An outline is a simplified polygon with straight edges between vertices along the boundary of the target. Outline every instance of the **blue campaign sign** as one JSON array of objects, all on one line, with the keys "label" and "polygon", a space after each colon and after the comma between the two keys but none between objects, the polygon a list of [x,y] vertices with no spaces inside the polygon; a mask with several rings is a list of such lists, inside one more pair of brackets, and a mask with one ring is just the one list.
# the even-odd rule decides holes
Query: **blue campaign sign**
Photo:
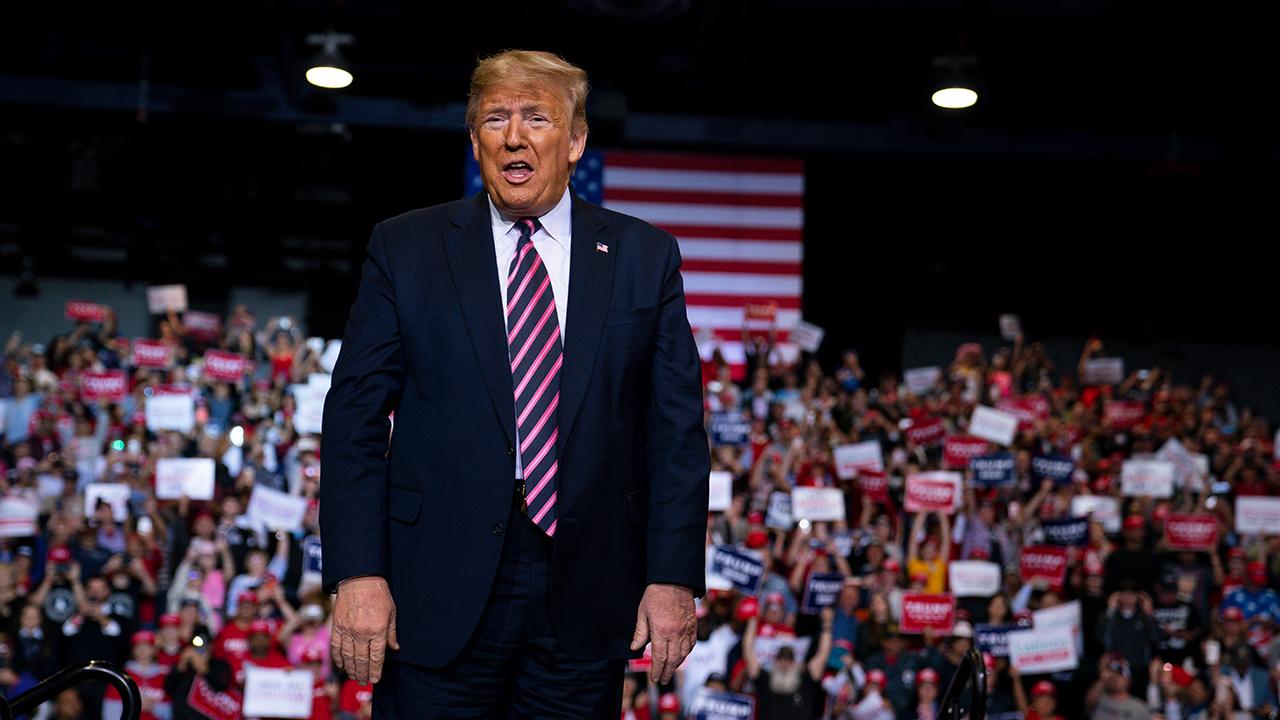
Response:
[{"label": "blue campaign sign", "polygon": [[1075,463],[1070,457],[1057,453],[1037,456],[1032,459],[1031,467],[1033,476],[1038,480],[1049,478],[1059,485],[1065,484],[1070,482],[1075,469]]},{"label": "blue campaign sign", "polygon": [[302,548],[305,567],[305,571],[318,573],[322,572],[322,550],[320,538],[315,535],[309,535],[302,540]]},{"label": "blue campaign sign", "polygon": [[976,486],[987,487],[1009,486],[1015,484],[1015,457],[1009,452],[999,452],[992,454],[976,456],[970,459],[970,468],[973,472],[973,481]]},{"label": "blue campaign sign", "polygon": [[688,717],[694,720],[748,720],[754,716],[754,700],[752,696],[738,693],[711,691],[704,688],[698,690],[688,711]]},{"label": "blue campaign sign", "polygon": [[837,573],[810,575],[807,581],[801,609],[801,613],[818,614],[822,608],[834,606],[837,602],[844,585],[844,577]]},{"label": "blue campaign sign", "polygon": [[709,427],[713,445],[720,446],[742,446],[748,444],[751,427],[751,423],[741,411],[712,412],[709,423]]},{"label": "blue campaign sign", "polygon": [[995,657],[1008,657],[1009,651],[1008,636],[1009,632],[1016,632],[1026,629],[1018,625],[1012,624],[999,625],[979,624],[974,630],[975,644],[978,649]]},{"label": "blue campaign sign", "polygon": [[758,591],[764,570],[763,563],[760,557],[728,545],[717,545],[712,557],[712,572],[730,581],[736,589],[749,595],[755,595]]},{"label": "blue campaign sign", "polygon": [[1042,527],[1047,544],[1060,546],[1081,546],[1086,545],[1089,517],[1076,517],[1042,522]]}]

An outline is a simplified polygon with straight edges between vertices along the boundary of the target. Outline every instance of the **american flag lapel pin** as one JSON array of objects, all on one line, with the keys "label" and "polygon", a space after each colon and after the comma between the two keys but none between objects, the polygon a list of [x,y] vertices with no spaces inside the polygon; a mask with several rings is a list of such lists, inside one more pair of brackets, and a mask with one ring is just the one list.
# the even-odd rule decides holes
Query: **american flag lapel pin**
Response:
[{"label": "american flag lapel pin", "polygon": [[595,246],[596,252],[601,253],[608,253],[609,251],[608,245],[602,242],[597,241]]}]

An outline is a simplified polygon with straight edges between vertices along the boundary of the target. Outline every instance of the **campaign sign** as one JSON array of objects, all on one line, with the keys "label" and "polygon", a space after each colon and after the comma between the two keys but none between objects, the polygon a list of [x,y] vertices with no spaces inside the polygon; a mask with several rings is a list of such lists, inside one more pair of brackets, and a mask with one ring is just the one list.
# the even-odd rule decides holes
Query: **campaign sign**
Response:
[{"label": "campaign sign", "polygon": [[977,405],[974,409],[968,429],[969,434],[1002,445],[1011,445],[1018,426],[1018,420],[1016,416],[987,406]]},{"label": "campaign sign", "polygon": [[974,630],[974,636],[975,645],[980,652],[987,653],[994,657],[1008,657],[1008,638],[1010,634],[1022,631],[1027,628],[1014,624],[995,625],[987,624],[978,624]]},{"label": "campaign sign", "polygon": [[239,381],[245,370],[245,358],[236,353],[210,349],[204,353],[204,376],[216,381],[235,383]]},{"label": "campaign sign", "polygon": [[1065,548],[1050,546],[1029,546],[1022,549],[1020,560],[1020,572],[1024,583],[1035,583],[1042,580],[1051,590],[1062,591],[1065,580],[1069,553]]},{"label": "campaign sign", "polygon": [[33,500],[23,496],[14,495],[0,499],[0,537],[7,538],[36,536],[36,523],[39,512],[39,504]]},{"label": "campaign sign", "polygon": [[1173,495],[1174,475],[1174,465],[1168,461],[1139,459],[1124,461],[1121,474],[1121,490],[1124,495],[1149,497],[1168,498]]},{"label": "campaign sign", "polygon": [[[1204,481],[1208,474],[1207,469],[1207,457],[1196,453],[1192,453],[1180,442],[1175,438],[1169,438],[1155,455],[1155,459],[1166,461],[1172,464],[1174,468],[1174,482],[1177,487],[1185,487],[1198,491],[1202,489]],[[1204,459],[1202,464],[1200,458]]]},{"label": "campaign sign", "polygon": [[211,458],[187,458],[169,457],[156,460],[156,499],[178,499],[184,495],[193,500],[212,500],[214,492],[215,461]]},{"label": "campaign sign", "polygon": [[744,318],[747,320],[755,320],[771,322],[775,320],[778,307],[776,303],[770,302],[768,303],[758,303],[746,304],[744,307]]},{"label": "campaign sign", "polygon": [[1243,534],[1252,534],[1275,535],[1280,534],[1280,497],[1250,496],[1238,496],[1235,501],[1235,527],[1237,532]]},{"label": "campaign sign", "polygon": [[791,494],[780,491],[775,491],[770,494],[765,520],[766,527],[783,530],[790,530],[794,523],[791,510]]},{"label": "campaign sign", "polygon": [[1082,546],[1087,543],[1089,517],[1072,517],[1062,519],[1043,521],[1041,526],[1045,536],[1045,540],[1048,544],[1063,547]]},{"label": "campaign sign", "polygon": [[140,338],[135,338],[132,344],[132,350],[131,363],[136,367],[165,369],[173,365],[174,358],[174,351],[173,346],[159,340]]},{"label": "campaign sign", "polygon": [[875,503],[884,503],[888,501],[888,485],[886,473],[882,471],[863,470],[858,473],[859,486],[865,500]]},{"label": "campaign sign", "polygon": [[917,396],[924,395],[938,387],[942,378],[942,368],[935,366],[908,369],[904,373],[904,383],[908,392]]},{"label": "campaign sign", "polygon": [[975,437],[953,435],[946,438],[944,442],[943,457],[943,466],[950,469],[964,469],[969,467],[973,458],[985,454],[988,449],[988,441],[984,439]]},{"label": "campaign sign", "polygon": [[195,424],[195,399],[190,393],[180,394],[157,394],[144,398],[144,412],[146,427],[153,432],[174,430],[185,433],[192,431]]},{"label": "campaign sign", "polygon": [[1080,601],[1076,600],[1034,611],[1032,619],[1033,627],[1041,630],[1055,628],[1065,628],[1070,631],[1075,643],[1078,654],[1083,652],[1083,631],[1082,608]]},{"label": "campaign sign", "polygon": [[817,352],[825,334],[824,328],[802,320],[796,323],[790,330],[790,340],[806,352],[812,353]]},{"label": "campaign sign", "polygon": [[732,502],[732,492],[733,474],[728,471],[711,471],[709,475],[709,501],[708,510],[714,512],[727,510]]},{"label": "campaign sign", "polygon": [[1124,363],[1123,358],[1092,358],[1085,360],[1083,383],[1087,385],[1115,385],[1124,381]]},{"label": "campaign sign", "polygon": [[709,427],[713,445],[720,446],[735,446],[740,447],[748,444],[751,428],[751,421],[747,419],[742,411],[711,412]]},{"label": "campaign sign", "polygon": [[961,597],[991,597],[1000,591],[1002,574],[999,564],[986,561],[964,560],[949,562],[948,567],[949,588],[954,596]]},{"label": "campaign sign", "polygon": [[84,513],[85,517],[92,517],[100,499],[107,502],[113,510],[113,519],[118,522],[124,522],[128,516],[128,501],[132,491],[129,486],[123,483],[94,482],[85,485]]},{"label": "campaign sign", "polygon": [[191,336],[203,341],[217,341],[221,331],[221,319],[217,314],[192,310],[187,310],[182,317],[182,323],[186,328]]},{"label": "campaign sign", "polygon": [[1078,664],[1075,640],[1069,628],[1063,627],[1045,629],[1035,628],[1011,633],[1007,636],[1010,662],[1022,674],[1036,674],[1049,673],[1075,669]]},{"label": "campaign sign", "polygon": [[260,485],[255,485],[252,491],[246,514],[254,523],[272,530],[294,531],[301,528],[306,511],[307,502],[306,498],[285,493]]},{"label": "campaign sign", "polygon": [[331,381],[328,374],[311,374],[306,384],[295,384],[288,386],[296,400],[296,409],[293,419],[294,428],[300,433],[309,434],[318,434],[322,432],[323,409],[325,400]]},{"label": "campaign sign", "polygon": [[147,289],[148,312],[153,315],[164,314],[171,310],[177,312],[182,312],[186,310],[188,305],[187,288],[182,284],[173,284],[175,285],[152,286]]},{"label": "campaign sign", "polygon": [[1139,424],[1143,419],[1146,413],[1145,406],[1142,402],[1134,401],[1108,400],[1104,406],[1104,424],[1109,428],[1115,430],[1128,430]]},{"label": "campaign sign", "polygon": [[648,672],[652,666],[652,643],[647,643],[644,647],[641,658],[633,658],[628,660],[628,672]]},{"label": "campaign sign", "polygon": [[853,479],[860,470],[869,470],[880,471],[884,470],[882,450],[879,441],[871,440],[862,442],[837,446],[833,453],[837,476],[842,479]]},{"label": "campaign sign", "polygon": [[1012,341],[1016,339],[1021,332],[1020,317],[1015,314],[1001,314],[999,317],[999,325],[1001,336],[1004,340]]},{"label": "campaign sign", "polygon": [[972,477],[974,485],[981,487],[999,487],[1013,485],[1016,481],[1016,463],[1015,458],[1010,452],[999,452],[991,454],[975,456],[971,459],[969,466],[973,473]]},{"label": "campaign sign", "polygon": [[749,720],[754,717],[754,697],[748,694],[715,691],[699,687],[690,705],[687,717],[693,720]]},{"label": "campaign sign", "polygon": [[1031,467],[1033,476],[1036,480],[1051,479],[1058,485],[1070,483],[1075,469],[1075,462],[1069,457],[1056,452],[1048,455],[1038,455],[1032,458]]},{"label": "campaign sign", "polygon": [[109,307],[101,304],[85,301],[66,301],[64,309],[66,318],[70,320],[97,323],[103,322],[108,315]]},{"label": "campaign sign", "polygon": [[80,376],[80,400],[85,403],[92,403],[98,400],[105,400],[109,402],[122,402],[127,394],[127,380],[124,370],[110,370],[102,372],[85,371]]},{"label": "campaign sign", "polygon": [[909,441],[915,445],[922,446],[934,446],[946,436],[946,429],[942,419],[935,417],[931,417],[914,422],[906,429],[905,433]]},{"label": "campaign sign", "polygon": [[826,574],[811,574],[807,580],[800,612],[816,614],[823,608],[834,606],[837,602],[844,585],[844,576],[835,572]]},{"label": "campaign sign", "polygon": [[1204,551],[1211,550],[1218,544],[1216,515],[1204,513],[1192,514],[1172,513],[1165,517],[1164,528],[1164,536],[1166,544],[1170,550]]},{"label": "campaign sign", "polygon": [[899,630],[905,634],[920,634],[927,628],[931,628],[941,634],[949,634],[954,624],[955,598],[949,593],[908,593],[903,594]]},{"label": "campaign sign", "polygon": [[996,402],[996,409],[1010,414],[1017,418],[1019,429],[1033,428],[1036,422],[1049,418],[1050,406],[1048,400],[1042,395],[1035,394],[1012,398],[1002,398]]},{"label": "campaign sign", "polygon": [[712,572],[730,581],[735,589],[749,595],[757,594],[764,570],[763,561],[758,553],[728,545],[717,545],[712,555]]},{"label": "campaign sign", "polygon": [[805,519],[812,521],[845,521],[845,512],[844,493],[838,488],[795,487],[791,493],[791,515],[794,520]]},{"label": "campaign sign", "polygon": [[774,661],[779,650],[785,646],[791,647],[797,661],[806,658],[812,638],[807,636],[801,637],[778,635],[766,637],[757,636],[755,646],[755,652],[762,668],[772,670]]},{"label": "campaign sign", "polygon": [[1077,495],[1071,499],[1071,513],[1076,516],[1085,515],[1102,524],[1105,531],[1109,533],[1119,532],[1121,524],[1120,512],[1118,499],[1114,497],[1097,495]]},{"label": "campaign sign", "polygon": [[310,670],[291,670],[257,667],[250,662],[245,664],[245,684],[243,710],[246,717],[311,718],[314,677]]},{"label": "campaign sign", "polygon": [[949,514],[955,512],[961,502],[961,477],[959,473],[943,471],[934,471],[907,475],[904,502],[906,512],[925,512],[938,511]]}]

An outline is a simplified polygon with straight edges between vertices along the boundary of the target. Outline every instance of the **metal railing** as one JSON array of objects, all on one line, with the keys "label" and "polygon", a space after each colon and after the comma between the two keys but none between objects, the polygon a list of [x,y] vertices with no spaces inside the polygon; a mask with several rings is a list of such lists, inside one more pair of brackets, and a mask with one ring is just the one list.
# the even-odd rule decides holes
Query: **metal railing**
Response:
[{"label": "metal railing", "polygon": [[[986,711],[987,691],[987,678],[986,665],[980,652],[975,648],[971,648],[965,655],[942,698],[939,705],[939,720],[959,720],[966,717],[970,720],[984,720]],[[969,714],[964,715],[965,709],[959,703],[966,684],[971,687],[971,701],[967,710]]]},{"label": "metal railing", "polygon": [[0,720],[12,720],[16,717],[32,714],[41,704],[56,697],[61,692],[88,680],[105,680],[119,693],[122,704],[121,720],[138,720],[141,712],[141,698],[137,685],[128,674],[113,664],[100,661],[92,661],[83,665],[66,667],[8,702],[0,697]]}]

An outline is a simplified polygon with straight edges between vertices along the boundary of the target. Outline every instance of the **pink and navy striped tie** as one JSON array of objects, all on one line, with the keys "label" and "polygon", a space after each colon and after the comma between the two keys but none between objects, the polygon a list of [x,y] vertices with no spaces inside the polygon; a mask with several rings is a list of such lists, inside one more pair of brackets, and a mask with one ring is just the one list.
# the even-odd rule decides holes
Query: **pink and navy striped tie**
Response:
[{"label": "pink and navy striped tie", "polygon": [[562,345],[554,295],[548,273],[530,238],[541,226],[536,217],[522,217],[516,223],[519,237],[507,280],[507,328],[525,501],[528,517],[549,536],[554,536],[556,528],[556,498],[558,463],[556,447],[558,431],[556,416],[559,398],[559,373],[562,363]]}]

